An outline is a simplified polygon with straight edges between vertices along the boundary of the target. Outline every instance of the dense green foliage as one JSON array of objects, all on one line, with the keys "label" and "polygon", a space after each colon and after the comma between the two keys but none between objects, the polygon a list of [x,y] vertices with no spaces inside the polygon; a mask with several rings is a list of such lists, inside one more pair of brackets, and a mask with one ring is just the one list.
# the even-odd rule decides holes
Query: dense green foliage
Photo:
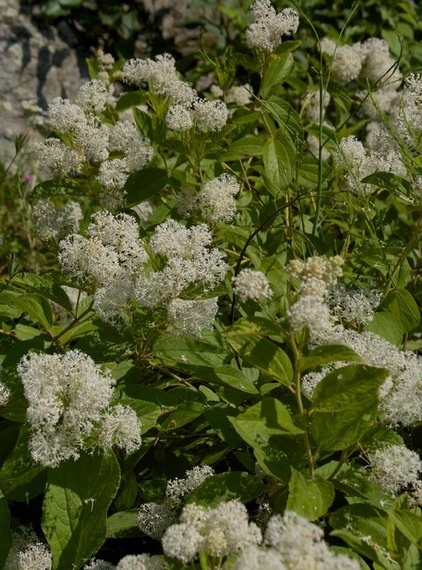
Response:
[{"label": "dense green foliage", "polygon": [[[228,119],[220,128],[204,128],[197,117],[192,127],[179,132],[169,126],[168,114],[173,101],[149,80],[135,88],[121,82],[126,70],[122,59],[107,68],[109,97],[103,109],[94,112],[96,125],[110,129],[129,116],[134,118],[138,134],[154,149],[152,158],[128,175],[119,199],[108,209],[101,181],[101,160],[84,160],[79,170],[39,181],[33,188],[22,177],[26,165],[1,172],[2,280],[0,284],[0,380],[10,394],[0,411],[0,567],[5,561],[17,526],[30,524],[49,547],[55,570],[82,568],[93,555],[116,564],[126,553],[162,554],[160,543],[142,534],[137,523],[140,505],[165,501],[167,483],[199,465],[211,466],[216,472],[187,494],[174,510],[178,517],[185,503],[211,507],[236,498],[247,506],[251,519],[260,523],[260,505],[267,504],[271,515],[293,511],[322,527],[329,547],[358,561],[361,568],[417,570],[422,564],[421,487],[410,478],[392,488],[375,469],[376,452],[400,445],[420,456],[422,383],[420,306],[422,302],[421,255],[421,124],[406,125],[406,137],[395,122],[404,104],[401,98],[395,115],[375,104],[376,118],[365,115],[365,102],[374,100],[384,82],[360,74],[346,82],[335,77],[333,59],[319,52],[319,40],[327,35],[341,46],[377,37],[387,40],[394,65],[405,77],[422,66],[421,29],[416,6],[409,2],[361,2],[349,10],[340,2],[298,2],[300,29],[271,52],[246,47],[245,28],[253,20],[244,1],[219,4],[227,27],[209,53],[205,46],[182,67],[190,83],[211,72],[216,89],[200,91],[205,100],[226,102]],[[41,240],[31,213],[44,198],[61,208],[76,200],[83,212],[78,231],[89,242],[96,213],[111,210],[110,218],[133,220],[147,256],[148,274],[163,276],[171,255],[156,247],[157,229],[171,219],[191,229],[206,221],[212,234],[212,247],[223,253],[229,268],[215,284],[193,279],[174,296],[186,302],[219,298],[214,326],[192,335],[171,316],[170,300],[144,303],[139,293],[126,296],[120,306],[111,289],[106,291],[113,312],[98,294],[104,284],[89,271],[66,269],[65,240]],[[52,466],[37,460],[30,443],[36,429],[29,419],[29,387],[25,384],[24,355],[64,355],[76,350],[87,355],[115,380],[110,406],[131,406],[141,424],[142,442],[135,451],[109,450],[95,439],[96,431],[86,432],[78,454]],[[394,170],[391,155],[381,164],[373,147],[367,147],[368,169],[363,170],[363,158],[347,167],[343,142],[352,135],[364,141],[369,123],[383,124],[404,170]],[[224,175],[239,184],[235,214],[224,219],[197,205],[203,186]],[[138,30],[139,4],[123,15],[123,4],[97,3],[101,22],[124,40],[132,41]],[[331,294],[338,280],[350,292],[378,292],[368,319],[334,312]],[[92,3],[50,1],[43,4],[46,17],[70,16],[87,27]],[[265,274],[271,293],[243,294],[236,280],[245,268]],[[215,568],[235,564],[236,555],[218,560],[206,550],[190,567]],[[80,151],[75,135],[57,130],[51,136],[73,151]],[[297,310],[304,297],[322,303],[319,315]],[[322,121],[323,103],[311,114],[312,94],[331,96]],[[234,86],[250,84],[248,101],[231,99]],[[92,79],[105,77],[100,59],[87,62]],[[122,149],[111,146],[104,164],[128,157]],[[321,332],[325,306],[331,304],[331,326],[338,329]],[[324,291],[303,293],[315,276]],[[187,216],[180,198],[195,195]],[[400,99],[407,86],[400,79],[394,91]],[[188,566],[167,556],[171,569]],[[321,264],[313,275],[310,259]],[[24,140],[16,140],[17,155]]]}]

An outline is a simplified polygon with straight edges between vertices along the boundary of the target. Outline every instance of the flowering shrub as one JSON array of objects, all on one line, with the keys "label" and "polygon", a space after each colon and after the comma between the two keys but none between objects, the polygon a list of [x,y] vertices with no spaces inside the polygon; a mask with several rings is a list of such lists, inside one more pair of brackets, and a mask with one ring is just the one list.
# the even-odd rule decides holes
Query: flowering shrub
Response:
[{"label": "flowering shrub", "polygon": [[90,62],[92,76],[73,102],[59,97],[50,102],[45,118],[49,134],[36,150],[45,177],[25,197],[28,230],[50,263],[36,272],[11,269],[1,283],[0,470],[0,560],[6,569],[175,569],[190,566],[204,569],[320,568],[408,570],[422,565],[422,464],[417,442],[422,420],[422,383],[420,297],[422,78],[401,67],[385,40],[375,37],[346,42],[341,33],[309,42],[300,29],[307,16],[289,7],[277,11],[269,0],[255,0],[242,43],[208,59],[213,83],[205,90],[188,82],[178,71],[176,59],[165,53],[149,58],[115,62],[108,53]]}]

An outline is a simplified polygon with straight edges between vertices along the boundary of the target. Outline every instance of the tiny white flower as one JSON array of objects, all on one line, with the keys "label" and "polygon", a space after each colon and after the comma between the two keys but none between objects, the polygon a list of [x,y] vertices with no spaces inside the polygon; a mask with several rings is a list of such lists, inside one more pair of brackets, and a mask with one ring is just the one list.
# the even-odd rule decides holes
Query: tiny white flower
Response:
[{"label": "tiny white flower", "polygon": [[236,295],[238,295],[240,302],[245,302],[248,300],[264,301],[272,296],[272,292],[267,278],[263,272],[250,269],[242,269],[237,276],[232,279],[233,285],[233,290]]}]

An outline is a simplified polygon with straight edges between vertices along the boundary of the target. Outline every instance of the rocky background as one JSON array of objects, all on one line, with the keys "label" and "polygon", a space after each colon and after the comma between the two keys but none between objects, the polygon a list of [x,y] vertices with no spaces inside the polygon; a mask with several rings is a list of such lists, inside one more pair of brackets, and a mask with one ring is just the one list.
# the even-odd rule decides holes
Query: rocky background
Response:
[{"label": "rocky background", "polygon": [[[43,2],[24,3],[17,0],[0,0],[0,161],[7,165],[14,154],[14,138],[21,133],[30,134],[30,142],[25,153],[30,153],[33,143],[40,138],[43,131],[44,113],[50,100],[58,96],[73,99],[78,89],[89,78],[85,59],[93,55],[96,49],[100,47],[116,56],[137,57],[148,56],[168,50],[188,58],[197,48],[197,41],[205,22],[212,22],[217,30],[220,23],[221,13],[205,2],[202,7],[192,8],[190,0],[143,0],[121,5],[122,26],[130,22],[132,27],[125,42],[115,37],[96,14],[94,4],[91,9],[94,25],[88,21],[85,27],[69,17],[46,19],[42,13]],[[209,45],[216,41],[212,33],[206,31],[204,38]]]},{"label": "rocky background", "polygon": [[72,98],[87,77],[87,72],[83,54],[78,53],[75,37],[66,30],[36,22],[31,16],[30,6],[21,5],[17,0],[0,0],[0,161],[6,163],[14,154],[14,137],[21,133],[27,133],[34,136],[42,124],[43,113],[52,97],[60,96]]}]

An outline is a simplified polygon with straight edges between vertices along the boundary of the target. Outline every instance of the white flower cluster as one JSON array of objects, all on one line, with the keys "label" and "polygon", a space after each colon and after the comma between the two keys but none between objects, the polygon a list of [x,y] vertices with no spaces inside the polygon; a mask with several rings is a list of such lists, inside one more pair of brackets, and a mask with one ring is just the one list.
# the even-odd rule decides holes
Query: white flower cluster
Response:
[{"label": "white flower cluster", "polygon": [[324,296],[342,274],[342,268],[344,261],[340,256],[337,255],[327,259],[318,256],[309,258],[304,262],[300,260],[291,260],[287,269],[290,273],[292,277],[300,279],[301,281],[299,289],[299,294]]},{"label": "white flower cluster", "polygon": [[328,304],[330,308],[330,313],[338,319],[341,323],[345,323],[356,328],[369,323],[372,320],[375,310],[379,304],[381,297],[381,292],[376,290],[369,289],[347,289],[343,284],[337,284],[337,286],[331,289],[328,295]]},{"label": "white flower cluster", "polygon": [[24,527],[20,527],[18,531],[12,532],[12,544],[5,563],[4,570],[51,570],[52,566],[52,556],[48,546],[44,543],[40,542],[36,534],[31,529]]},{"label": "white flower cluster", "polygon": [[168,312],[168,319],[173,331],[196,337],[200,337],[205,330],[211,330],[218,310],[218,298],[214,297],[207,299],[186,300],[178,298],[174,299],[169,303],[167,308]]},{"label": "white flower cluster", "polygon": [[80,106],[86,113],[98,113],[104,111],[107,103],[108,92],[103,82],[97,79],[94,79],[81,86],[76,97],[76,104]]},{"label": "white flower cluster", "polygon": [[[276,570],[297,570],[302,569],[323,570],[360,570],[359,562],[344,555],[337,554],[330,550],[323,538],[324,533],[319,527],[293,511],[286,511],[283,516],[275,514],[269,521],[264,537],[263,548],[251,547],[243,551],[234,564],[234,570],[257,570],[264,567]],[[254,565],[254,560],[263,565]]]},{"label": "white flower cluster", "polygon": [[[69,235],[59,243],[59,261],[64,272],[71,277],[93,289],[95,310],[103,320],[113,320],[126,309],[130,300],[134,299],[143,307],[153,309],[161,304],[167,306],[169,322],[174,330],[200,335],[206,328],[211,328],[217,309],[217,299],[179,300],[179,295],[191,284],[199,284],[206,293],[224,279],[228,266],[223,260],[224,254],[216,248],[209,249],[212,237],[205,223],[188,228],[171,219],[157,226],[149,242],[149,252],[157,257],[153,265],[150,255],[146,251],[139,236],[139,228],[134,217],[124,213],[114,216],[106,211],[94,214],[87,230],[87,237],[77,234]],[[160,262],[163,269],[155,269]]]},{"label": "white flower cluster", "polygon": [[53,241],[57,242],[69,234],[78,231],[80,222],[83,217],[82,211],[80,205],[75,202],[71,202],[59,210],[47,199],[43,199],[36,202],[33,207],[32,218],[37,235],[43,241]]},{"label": "white flower cluster", "polygon": [[249,84],[244,84],[242,85],[235,85],[230,87],[227,94],[227,103],[233,103],[240,106],[244,106],[249,104],[252,100],[253,90],[252,86]]},{"label": "white flower cluster", "polygon": [[[420,76],[412,74],[406,79],[402,90],[398,91],[399,81],[389,82],[379,90],[374,92],[364,103],[364,111],[374,120],[367,125],[367,134],[365,146],[353,136],[343,138],[340,142],[338,152],[334,158],[338,168],[346,173],[345,178],[346,184],[351,191],[358,194],[369,193],[375,190],[377,186],[361,183],[363,178],[377,171],[393,173],[413,182],[413,198],[416,202],[420,202],[420,185],[417,177],[407,170],[404,150],[412,153],[419,152],[422,129],[422,80]],[[384,124],[377,121],[380,113],[389,114],[388,129]],[[395,98],[393,104],[392,100],[393,94]]]},{"label": "white flower cluster", "polygon": [[231,86],[225,93],[218,85],[214,84],[210,86],[210,92],[213,97],[223,100],[229,107],[229,116],[231,117],[235,114],[236,107],[248,105],[252,101],[253,95],[253,88],[250,84],[236,85]]},{"label": "white flower cluster", "polygon": [[64,272],[82,283],[87,283],[92,285],[96,288],[94,296],[96,310],[103,319],[107,320],[111,318],[123,308],[134,293],[135,281],[142,264],[148,260],[148,256],[139,237],[139,231],[135,218],[125,213],[114,216],[107,212],[99,212],[93,215],[92,220],[87,229],[87,237],[77,234],[69,235],[59,243],[59,261]]},{"label": "white flower cluster", "polygon": [[413,148],[419,151],[421,147],[420,143],[420,139],[422,131],[422,75],[410,74],[404,83],[403,89],[401,93],[400,108],[394,121],[394,125],[402,139]]},{"label": "white flower cluster", "polygon": [[356,79],[359,76],[362,69],[362,53],[361,44],[337,46],[335,42],[328,38],[323,38],[320,43],[320,49],[322,53],[327,55],[332,58],[331,67],[330,66],[331,72],[336,79],[342,82],[349,82]]},{"label": "white flower cluster", "polygon": [[141,87],[147,84],[156,94],[168,97],[171,103],[166,116],[166,122],[169,129],[176,131],[185,131],[195,126],[201,130],[219,131],[226,125],[229,114],[227,107],[222,101],[209,101],[200,98],[195,90],[180,78],[176,70],[174,58],[170,54],[166,53],[158,56],[154,59],[130,59],[123,67],[123,81]]},{"label": "white flower cluster", "polygon": [[38,144],[36,147],[37,156],[40,163],[46,168],[50,170],[58,177],[75,175],[81,171],[84,160],[82,154],[67,146],[64,142],[59,139],[49,137],[42,143]]},{"label": "white flower cluster", "polygon": [[[57,97],[50,102],[48,109],[48,125],[53,131],[59,135],[71,137],[74,150],[79,153],[82,162],[87,162],[98,163],[108,158],[108,129],[104,126],[93,112],[85,112],[83,108],[76,104],[72,103],[67,99]],[[46,144],[52,139],[47,138]]]},{"label": "white flower cluster", "polygon": [[212,239],[211,233],[205,224],[201,224],[187,228],[176,220],[168,219],[157,227],[149,243],[150,250],[166,261],[162,270],[146,272],[139,275],[135,290],[135,297],[142,307],[153,308],[162,304],[167,305],[172,299],[176,299],[190,284],[196,284],[202,287],[204,291],[210,290],[223,280],[228,268],[227,264],[223,260],[224,254],[216,248],[209,249]]},{"label": "white flower cluster", "polygon": [[358,42],[351,45],[337,45],[336,42],[328,38],[323,38],[320,43],[320,51],[331,58],[331,71],[335,79],[344,83],[352,81],[356,79],[360,76],[369,79],[375,83],[379,82],[385,88],[393,89],[394,91],[398,88],[401,78],[401,74],[397,67],[395,60],[390,55],[388,43],[384,40],[377,38],[370,38],[362,43]]},{"label": "white flower cluster", "polygon": [[149,143],[148,139],[141,137],[137,128],[134,124],[127,120],[123,120],[116,123],[113,127],[110,133],[110,138],[109,147],[110,151],[117,151],[124,153],[126,166],[128,172],[140,170],[152,159],[153,151]]},{"label": "white flower cluster", "polygon": [[110,152],[117,152],[121,154],[121,157],[111,158],[102,162],[99,168],[97,179],[103,189],[100,195],[100,201],[103,206],[110,210],[116,210],[122,205],[124,194],[122,191],[130,173],[140,170],[153,158],[153,149],[148,138],[141,136],[136,125],[127,120],[120,120],[114,125],[109,133],[109,137],[108,148]]},{"label": "white flower cluster", "polygon": [[108,562],[101,559],[92,558],[88,563],[84,565],[83,570],[115,570],[115,566],[112,564]]},{"label": "white flower cluster", "polygon": [[167,485],[165,496],[166,503],[173,506],[180,506],[182,502],[192,491],[198,487],[211,476],[215,475],[213,468],[207,465],[199,465],[201,466],[196,466],[186,472],[184,478],[176,478],[169,481]]},{"label": "white flower cluster", "polygon": [[284,563],[282,558],[276,550],[272,548],[264,548],[251,545],[242,550],[233,563],[231,567],[234,570],[288,570],[288,567]]},{"label": "white flower cluster", "polygon": [[[314,334],[312,340],[316,345],[327,344],[345,345],[353,349],[363,360],[366,365],[382,368],[386,368],[389,372],[389,376],[380,388],[380,400],[379,409],[386,421],[393,426],[401,425],[406,426],[411,426],[422,420],[422,359],[414,353],[409,351],[402,351],[376,334],[367,331],[359,332],[336,325]],[[303,379],[304,389],[311,397],[313,390],[319,381],[334,368],[331,368],[307,375]],[[332,367],[339,367],[345,363],[334,363]]]},{"label": "white flower cluster", "polygon": [[166,53],[156,56],[155,61],[149,58],[143,59],[131,59],[125,63],[122,70],[123,76],[123,80],[127,83],[141,87],[147,84],[157,94],[166,96],[171,98],[175,104],[187,106],[191,105],[197,97],[197,92],[185,82],[179,78],[175,65],[175,60],[170,54]]},{"label": "white flower cluster", "polygon": [[380,82],[383,87],[397,90],[400,84],[402,77],[401,73],[397,66],[397,62],[390,54],[389,45],[385,40],[378,38],[368,38],[362,45],[362,75],[374,82]]},{"label": "white flower cluster", "polygon": [[282,36],[290,36],[297,32],[299,24],[299,17],[296,11],[291,8],[285,8],[280,13],[276,13],[276,11],[269,0],[256,0],[251,7],[254,17],[254,21],[248,28],[245,33],[246,42],[249,48],[261,50],[267,52],[272,52],[282,43]]},{"label": "white flower cluster", "polygon": [[355,194],[368,194],[372,192],[377,188],[374,185],[362,183],[363,179],[373,173],[379,171],[390,172],[406,178],[407,172],[400,155],[399,150],[395,148],[392,143],[389,147],[384,143],[384,148],[380,147],[376,150],[370,148],[366,149],[361,142],[353,135],[340,139],[339,148],[335,158],[336,163],[339,169],[345,172],[345,181],[348,188]]},{"label": "white flower cluster", "polygon": [[120,406],[109,408],[115,382],[109,373],[100,369],[89,356],[78,350],[72,350],[62,355],[56,354],[40,354],[32,353],[22,358],[18,366],[18,372],[23,384],[25,397],[28,401],[27,418],[32,430],[29,446],[30,453],[34,461],[48,467],[57,467],[61,462],[70,458],[77,459],[91,437],[96,437],[98,444],[105,448],[111,448],[114,444],[130,452],[140,446],[140,425],[135,413],[131,408]]},{"label": "white flower cluster", "polygon": [[298,297],[298,300],[291,306],[287,312],[287,318],[293,331],[299,332],[306,327],[314,333],[325,329],[330,325],[330,316],[329,309],[323,297],[315,295],[304,295]]},{"label": "white flower cluster", "polygon": [[308,258],[306,262],[298,260],[292,260],[287,267],[287,269],[292,277],[300,279],[301,281],[298,291],[298,299],[289,309],[287,313],[288,320],[292,329],[298,332],[307,326],[312,332],[322,331],[330,326],[330,315],[328,306],[326,302],[326,297],[330,289],[342,274],[343,259],[338,255],[328,259],[317,257]]},{"label": "white flower cluster", "polygon": [[162,558],[158,556],[151,556],[146,553],[138,555],[128,555],[121,559],[117,565],[115,570],[166,570],[168,567],[168,563]]},{"label": "white flower cluster", "polygon": [[219,131],[226,125],[229,115],[228,109],[225,103],[217,100],[209,101],[210,100],[197,99],[194,104],[192,114],[194,123],[199,130],[204,131]]},{"label": "white flower cluster", "polygon": [[166,529],[177,521],[177,515],[175,511],[164,503],[148,502],[140,506],[138,517],[138,524],[140,529],[143,534],[157,540],[161,539]]},{"label": "white flower cluster", "polygon": [[[59,97],[52,100],[47,111],[47,121],[50,128],[63,139],[50,137],[37,147],[37,152],[40,162],[57,176],[67,176],[79,173],[85,163],[91,163],[99,166],[97,179],[101,186],[100,200],[103,206],[111,210],[117,209],[122,205],[124,194],[122,190],[130,173],[143,168],[152,158],[153,150],[148,139],[143,137],[135,125],[128,121],[119,121],[111,128],[102,123],[97,114],[105,109],[108,96],[107,88],[103,82],[97,79],[89,82],[81,87],[76,97],[76,103],[72,103],[67,99]],[[117,150],[122,156],[116,157],[109,154]]]},{"label": "white flower cluster", "polygon": [[106,449],[110,449],[114,446],[124,449],[129,454],[139,449],[141,444],[140,423],[136,413],[131,407],[118,404],[107,409],[102,415],[101,422],[96,431],[97,436],[102,447]]},{"label": "white flower cluster", "polygon": [[372,164],[362,143],[353,135],[341,139],[338,152],[336,156],[336,163],[338,167],[346,172],[345,179],[348,188],[357,194],[370,193],[373,188],[369,185],[362,184],[361,180],[375,171]]},{"label": "white flower cluster", "polygon": [[422,473],[422,461],[417,453],[408,449],[405,445],[384,445],[384,446],[369,454],[370,468],[371,468],[370,477],[381,485],[386,492],[392,495],[397,495],[403,491],[411,492],[419,489],[422,484],[420,477]]},{"label": "white flower cluster", "polygon": [[306,115],[314,122],[318,124],[323,121],[324,117],[325,111],[330,103],[331,97],[328,91],[324,89],[322,96],[322,116],[321,113],[321,93],[319,89],[310,93],[305,99],[303,103],[306,108]]},{"label": "white flower cluster", "polygon": [[238,296],[241,303],[251,300],[262,302],[272,297],[272,292],[267,277],[260,271],[249,269],[243,269],[232,279],[233,287],[233,292]]},{"label": "white flower cluster", "polygon": [[148,502],[141,505],[138,517],[138,523],[142,532],[146,535],[159,540],[164,534],[167,528],[176,523],[177,519],[177,512],[184,500],[194,489],[198,487],[208,478],[215,474],[214,470],[209,466],[205,465],[196,466],[190,470],[186,471],[185,477],[181,479],[178,478],[168,481],[166,491],[165,498],[163,503]]},{"label": "white flower cluster", "polygon": [[115,63],[115,59],[114,58],[110,53],[106,53],[100,48],[98,48],[95,53],[96,60],[100,69],[100,71],[104,72],[105,71],[110,71],[113,67]]},{"label": "white flower cluster", "polygon": [[8,387],[0,381],[0,406],[5,406],[8,402],[10,398],[10,391]]},{"label": "white flower cluster", "polygon": [[372,82],[373,87],[370,91],[364,90],[360,93],[364,113],[374,120],[379,116],[379,112],[396,114],[398,109],[399,99],[399,89],[402,77],[396,62],[390,54],[388,45],[386,41],[378,38],[369,38],[365,42],[339,46],[332,40],[328,38],[322,38],[320,45],[321,52],[330,58],[330,66],[333,77],[340,82],[345,83],[359,78],[368,79]]},{"label": "white flower cluster", "polygon": [[168,567],[168,563],[161,556],[152,556],[146,553],[138,555],[126,555],[118,562],[117,566],[100,559],[92,559],[89,563],[84,565],[83,570],[166,570]]},{"label": "white flower cluster", "polygon": [[221,559],[244,549],[248,546],[259,544],[262,539],[261,530],[253,523],[249,523],[247,509],[243,504],[233,499],[210,510],[192,503],[185,506],[181,514],[179,523],[171,526],[166,531],[162,539],[163,550],[166,555],[175,558],[185,564],[192,562],[202,553],[217,559]]},{"label": "white flower cluster", "polygon": [[235,217],[237,210],[235,196],[240,192],[240,186],[235,177],[229,174],[223,173],[218,177],[206,182],[197,193],[190,191],[182,193],[179,203],[179,211],[184,214],[189,213],[193,211],[199,214],[207,223],[212,224],[220,222],[229,222]]},{"label": "white flower cluster", "polygon": [[166,115],[166,125],[170,130],[178,132],[182,132],[190,129],[194,126],[194,122],[193,115],[190,108],[186,107],[182,105],[171,105]]}]

